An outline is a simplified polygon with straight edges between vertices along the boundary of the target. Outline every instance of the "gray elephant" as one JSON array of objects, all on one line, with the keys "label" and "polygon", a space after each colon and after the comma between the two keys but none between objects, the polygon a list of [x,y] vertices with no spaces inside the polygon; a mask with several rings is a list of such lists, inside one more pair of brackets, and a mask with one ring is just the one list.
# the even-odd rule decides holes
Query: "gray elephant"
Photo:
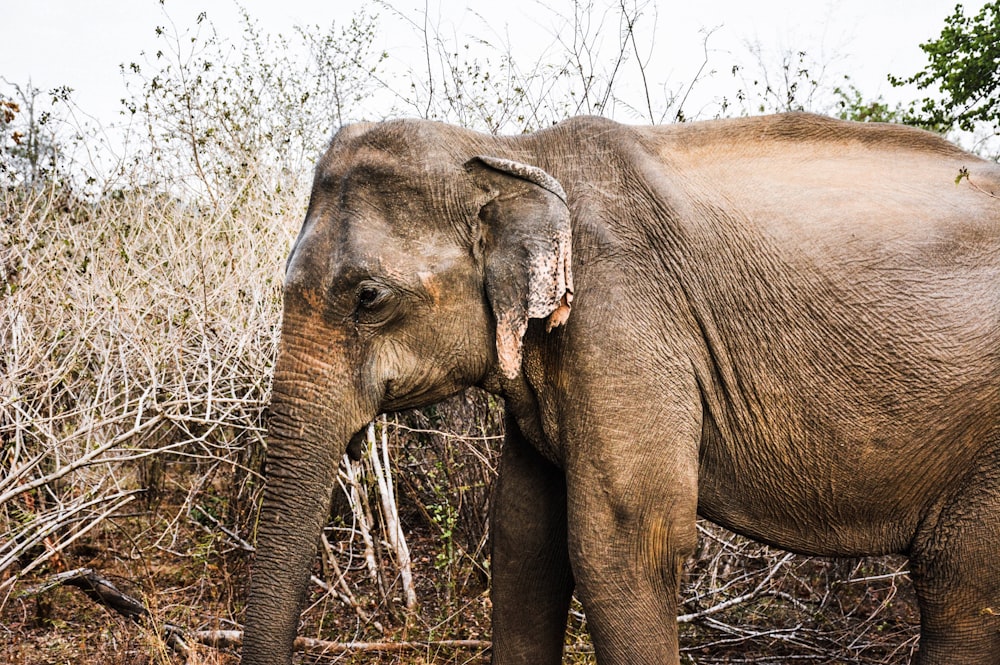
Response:
[{"label": "gray elephant", "polygon": [[696,545],[696,515],[751,538],[795,552],[826,556],[908,554],[921,613],[920,665],[996,664],[1000,652],[1000,169],[926,132],[898,126],[854,124],[801,113],[779,116],[640,128],[595,118],[573,119],[534,134],[499,138],[422,120],[358,125],[341,129],[318,166],[306,219],[287,263],[280,351],[275,370],[268,440],[267,483],[247,609],[243,663],[287,665],[318,537],[327,515],[338,462],[354,435],[381,412],[426,405],[474,385],[504,397],[508,424],[492,508],[493,663],[559,663],[571,593],[577,592],[601,664],[678,663],[678,572]]}]

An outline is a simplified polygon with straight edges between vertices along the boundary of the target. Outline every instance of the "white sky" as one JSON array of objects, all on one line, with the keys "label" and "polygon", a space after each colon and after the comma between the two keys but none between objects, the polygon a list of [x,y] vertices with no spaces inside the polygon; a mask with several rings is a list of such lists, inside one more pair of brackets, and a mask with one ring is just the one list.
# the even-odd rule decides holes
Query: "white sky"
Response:
[{"label": "white sky", "polygon": [[[648,0],[642,21],[647,31],[655,27],[655,50],[647,74],[658,83],[679,86],[692,79],[702,62],[702,31],[713,28],[711,66],[722,72],[747,55],[745,42],[758,42],[765,52],[806,51],[815,62],[831,62],[838,73],[847,73],[868,99],[881,95],[890,101],[907,101],[915,96],[892,88],[886,81],[887,74],[908,75],[922,69],[926,61],[918,45],[938,35],[957,0]],[[125,89],[118,65],[139,59],[140,51],[155,48],[154,28],[166,21],[158,0],[7,0],[0,14],[0,77],[22,85],[29,80],[43,91],[62,84],[72,87],[77,106],[105,123],[115,121]],[[487,2],[427,0],[432,15],[440,16],[442,33],[455,34],[460,42],[469,34],[508,35],[513,51],[537,49],[552,41],[553,11],[571,15],[573,0],[491,0]],[[290,34],[295,25],[344,23],[363,0],[242,0],[240,4],[270,32]],[[237,40],[240,34],[237,3],[227,0],[166,0],[165,9],[179,28],[193,26],[198,13],[205,10],[221,35]],[[402,29],[399,22],[387,21],[381,45],[402,61],[411,56],[397,47],[413,37],[413,29]],[[390,0],[396,8],[414,17],[424,8],[424,0]],[[966,12],[978,11],[984,0],[965,0]],[[383,8],[377,11],[385,18],[391,13]],[[595,0],[602,7],[607,0]]]}]

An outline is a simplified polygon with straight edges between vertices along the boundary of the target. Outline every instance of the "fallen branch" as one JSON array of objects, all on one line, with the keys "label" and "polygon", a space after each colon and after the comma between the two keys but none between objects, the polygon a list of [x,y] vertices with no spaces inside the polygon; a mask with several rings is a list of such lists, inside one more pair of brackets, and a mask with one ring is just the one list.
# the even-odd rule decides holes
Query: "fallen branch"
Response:
[{"label": "fallen branch", "polygon": [[[151,614],[142,601],[121,591],[113,582],[90,568],[80,568],[52,576],[47,582],[24,591],[26,595],[38,595],[59,586],[72,586],[80,589],[93,601],[137,623],[152,619]],[[302,652],[336,654],[374,652],[426,651],[436,649],[489,649],[493,645],[487,640],[457,640],[382,642],[335,642],[300,636],[295,639],[294,650]],[[210,630],[187,633],[177,626],[164,624],[164,640],[169,647],[186,658],[191,654],[191,648],[187,645],[188,640],[215,648],[237,648],[242,646],[243,630]]]},{"label": "fallen branch", "polygon": [[72,586],[80,589],[90,598],[96,602],[115,611],[126,618],[137,620],[148,615],[148,610],[141,601],[120,591],[112,581],[100,575],[90,568],[79,568],[52,576],[46,583],[26,590],[25,595],[38,595],[58,586]]},{"label": "fallen branch", "polygon": [[[142,601],[123,592],[110,580],[90,568],[80,568],[55,575],[42,585],[29,589],[25,593],[29,595],[38,595],[58,586],[72,586],[78,588],[93,601],[116,612],[120,615],[140,624],[144,619],[152,620],[151,613]],[[190,649],[185,642],[182,628],[164,623],[164,639],[171,648],[186,657],[190,654]]]},{"label": "fallen branch", "polygon": [[[435,649],[491,649],[492,643],[487,640],[444,640],[423,642],[419,641],[385,642],[335,642],[300,636],[295,639],[294,650],[304,652],[333,654],[382,652],[425,651]],[[234,648],[242,646],[243,632],[236,630],[212,630],[208,631],[199,631],[189,635],[192,640],[204,645],[216,648]]]}]

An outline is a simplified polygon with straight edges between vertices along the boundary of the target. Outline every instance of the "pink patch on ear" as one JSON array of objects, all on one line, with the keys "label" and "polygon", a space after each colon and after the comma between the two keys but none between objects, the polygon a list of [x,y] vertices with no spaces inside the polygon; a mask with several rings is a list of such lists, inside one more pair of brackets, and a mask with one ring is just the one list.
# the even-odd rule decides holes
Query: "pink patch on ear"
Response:
[{"label": "pink patch on ear", "polygon": [[502,374],[509,379],[514,379],[520,374],[522,358],[522,341],[527,325],[527,319],[510,316],[501,316],[497,323],[496,335],[497,355]]},{"label": "pink patch on ear", "polygon": [[555,328],[565,324],[570,314],[571,306],[569,302],[570,298],[570,294],[566,291],[563,295],[558,306],[549,316],[547,320],[547,332],[551,332]]}]

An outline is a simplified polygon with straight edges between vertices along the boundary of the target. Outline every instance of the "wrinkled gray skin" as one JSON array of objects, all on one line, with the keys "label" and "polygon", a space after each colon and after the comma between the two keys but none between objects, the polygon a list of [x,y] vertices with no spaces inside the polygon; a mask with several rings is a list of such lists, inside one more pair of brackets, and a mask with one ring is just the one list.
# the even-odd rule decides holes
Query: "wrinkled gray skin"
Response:
[{"label": "wrinkled gray skin", "polygon": [[[493,659],[495,663],[559,663],[569,600],[574,588],[585,608],[601,664],[677,663],[678,574],[696,544],[696,514],[762,542],[800,553],[829,556],[907,553],[922,612],[919,664],[996,664],[1000,649],[1000,201],[977,188],[1000,192],[1000,170],[926,133],[897,126],[855,125],[804,114],[637,129],[593,118],[574,119],[535,134],[501,139],[419,120],[348,127],[340,132],[318,166],[308,214],[287,266],[281,348],[275,371],[264,504],[248,605],[243,663],[287,665],[318,536],[328,512],[337,463],[352,437],[380,412],[427,405],[475,384],[506,398],[508,427],[493,504]],[[964,166],[971,179],[954,182]]]}]

